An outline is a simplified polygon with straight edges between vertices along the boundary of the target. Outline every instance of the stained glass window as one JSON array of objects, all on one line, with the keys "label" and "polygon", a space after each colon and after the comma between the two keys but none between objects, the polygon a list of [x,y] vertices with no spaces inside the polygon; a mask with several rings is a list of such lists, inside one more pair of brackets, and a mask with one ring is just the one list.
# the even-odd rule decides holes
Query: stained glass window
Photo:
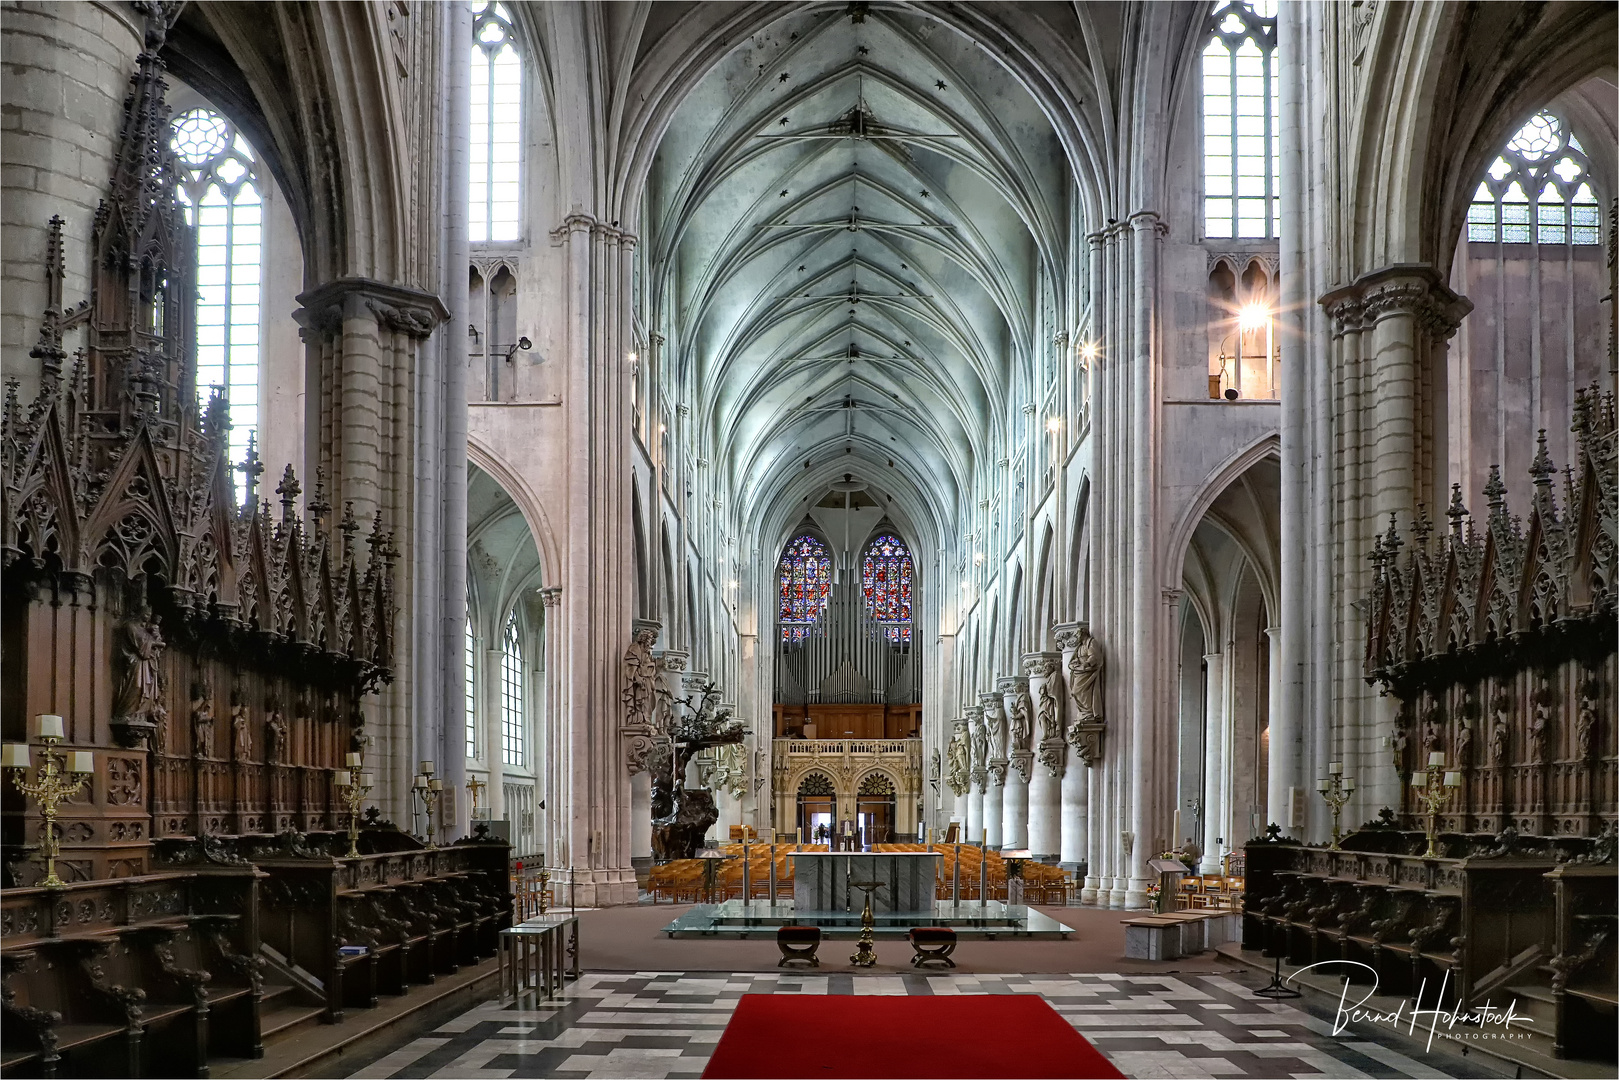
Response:
[{"label": "stained glass window", "polygon": [[[181,113],[171,124],[170,145],[181,163],[178,197],[196,237],[196,281],[197,389],[204,398],[217,386],[227,394],[230,420],[229,453],[232,464],[243,461],[258,421],[261,308],[263,207],[252,148],[222,114],[200,106]],[[237,484],[238,502],[246,502],[245,473]]]},{"label": "stained glass window", "polygon": [[1214,10],[1209,27],[1210,38],[1203,51],[1203,80],[1205,235],[1212,238],[1274,238],[1278,235],[1279,135],[1279,75],[1276,60],[1276,0],[1231,0]]},{"label": "stained glass window", "polygon": [[516,37],[510,14],[504,4],[480,0],[472,5],[474,13],[471,83],[471,152],[469,198],[469,238],[472,242],[509,241],[520,239],[520,196],[522,64],[515,45]]},{"label": "stained glass window", "polygon": [[780,605],[779,616],[782,643],[792,643],[802,641],[825,609],[830,596],[831,562],[826,546],[813,536],[803,535],[789,542],[782,556],[779,568]]},{"label": "stained glass window", "polygon": [[508,621],[504,632],[501,671],[501,692],[503,759],[505,764],[521,766],[525,764],[526,746],[523,699],[523,658],[515,612]]},{"label": "stained glass window", "polygon": [[883,627],[884,636],[893,644],[908,645],[911,641],[913,559],[904,542],[892,534],[882,534],[869,545],[862,563],[862,588],[869,616]]},{"label": "stained glass window", "polygon": [[1594,245],[1599,243],[1599,208],[1590,181],[1589,162],[1581,144],[1560,117],[1541,110],[1517,132],[1487,171],[1474,195],[1468,214],[1468,238],[1470,242],[1529,243],[1532,238],[1541,245]]}]

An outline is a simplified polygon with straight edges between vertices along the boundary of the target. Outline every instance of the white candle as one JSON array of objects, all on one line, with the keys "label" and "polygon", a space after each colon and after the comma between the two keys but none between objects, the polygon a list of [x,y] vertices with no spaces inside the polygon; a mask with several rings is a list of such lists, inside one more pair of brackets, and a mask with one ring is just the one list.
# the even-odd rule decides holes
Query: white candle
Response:
[{"label": "white candle", "polygon": [[430,759],[425,759],[419,762],[419,772],[430,777],[434,772],[434,761]]},{"label": "white candle", "polygon": [[1428,763],[1429,767],[1443,767],[1445,763],[1445,756],[1443,752],[1439,751],[1434,751],[1429,754]]},{"label": "white candle", "polygon": [[53,738],[58,739],[64,738],[64,724],[63,719],[60,715],[50,714],[40,714],[36,716],[37,737],[41,739]]},{"label": "white candle", "polygon": [[31,765],[30,756],[30,749],[27,744],[15,743],[4,744],[3,751],[3,757],[0,757],[0,767],[28,769]]},{"label": "white candle", "polygon": [[362,763],[362,755],[358,752],[349,752],[346,757],[347,766],[351,768],[359,767]]},{"label": "white candle", "polygon": [[1181,837],[1181,813],[1178,807],[1174,810],[1171,843],[1171,850],[1178,850]]},{"label": "white candle", "polygon": [[70,772],[78,774],[90,773],[94,771],[94,756],[92,751],[74,751],[69,754],[69,768]]},{"label": "white candle", "polygon": [[1336,776],[1342,774],[1343,770],[1342,762],[1338,761],[1329,762],[1329,775]]}]

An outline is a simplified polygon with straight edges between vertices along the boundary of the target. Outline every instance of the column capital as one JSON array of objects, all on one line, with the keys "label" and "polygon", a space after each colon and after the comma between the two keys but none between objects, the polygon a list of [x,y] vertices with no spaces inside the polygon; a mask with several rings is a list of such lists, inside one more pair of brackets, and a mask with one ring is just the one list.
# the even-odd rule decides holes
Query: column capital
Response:
[{"label": "column capital", "polygon": [[1060,649],[1065,652],[1077,648],[1083,633],[1089,630],[1089,622],[1081,620],[1072,622],[1058,624],[1053,627],[1054,635]]},{"label": "column capital", "polygon": [[664,671],[677,674],[684,672],[689,661],[689,653],[684,650],[670,648],[662,651],[658,656],[659,667]]},{"label": "column capital", "polygon": [[1022,658],[1022,666],[1026,675],[1036,678],[1047,678],[1059,672],[1062,657],[1059,652],[1043,652],[1026,653]]},{"label": "column capital", "polygon": [[326,335],[339,333],[343,321],[369,314],[381,325],[416,338],[427,338],[437,326],[449,319],[449,313],[437,295],[409,287],[356,276],[336,279],[300,294],[296,298],[301,307],[293,312],[293,317],[304,330]]},{"label": "column capital", "polygon": [[1389,315],[1411,316],[1435,340],[1448,340],[1473,307],[1472,302],[1451,290],[1433,267],[1420,263],[1400,263],[1387,266],[1361,275],[1351,283],[1331,289],[1317,300],[1333,323],[1333,336],[1369,329]]}]

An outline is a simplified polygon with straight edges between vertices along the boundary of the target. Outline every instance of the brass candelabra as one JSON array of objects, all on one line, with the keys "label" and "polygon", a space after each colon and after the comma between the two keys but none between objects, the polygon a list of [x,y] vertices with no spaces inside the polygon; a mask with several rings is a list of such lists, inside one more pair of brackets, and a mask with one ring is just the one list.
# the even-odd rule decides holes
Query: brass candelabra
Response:
[{"label": "brass candelabra", "polygon": [[1438,812],[1447,804],[1457,788],[1461,787],[1461,774],[1457,771],[1447,771],[1444,752],[1432,751],[1424,773],[1413,773],[1411,779],[1413,796],[1426,813],[1426,833],[1427,845],[1424,858],[1436,858],[1439,854],[1436,844]]},{"label": "brass candelabra", "polygon": [[434,763],[430,758],[419,762],[419,770],[413,782],[413,791],[420,800],[424,809],[426,820],[426,847],[433,851],[437,846],[434,840],[435,828],[435,818],[442,793],[442,781],[434,777]]},{"label": "brass candelabra", "polygon": [[338,795],[348,812],[348,826],[349,846],[346,858],[357,858],[361,855],[356,847],[359,833],[359,810],[366,796],[373,786],[373,775],[363,771],[363,758],[360,752],[350,752],[347,756],[345,769],[335,771],[334,781],[338,788]]},{"label": "brass candelabra", "polygon": [[1342,762],[1335,761],[1328,764],[1329,775],[1316,781],[1317,789],[1330,807],[1332,814],[1332,830],[1329,850],[1339,850],[1339,845],[1342,835],[1340,825],[1342,808],[1351,798],[1356,787],[1354,777],[1344,776]]},{"label": "brass candelabra", "polygon": [[47,889],[62,888],[65,884],[56,873],[55,864],[60,848],[56,821],[58,804],[80,791],[89,781],[95,766],[92,751],[72,751],[64,755],[57,747],[64,737],[62,716],[41,713],[36,719],[36,738],[44,744],[40,764],[33,780],[29,780],[27,770],[31,767],[30,748],[27,743],[7,744],[4,748],[3,766],[13,770],[13,781],[24,796],[38,801],[44,825],[41,848],[45,861],[46,874],[40,885]]}]

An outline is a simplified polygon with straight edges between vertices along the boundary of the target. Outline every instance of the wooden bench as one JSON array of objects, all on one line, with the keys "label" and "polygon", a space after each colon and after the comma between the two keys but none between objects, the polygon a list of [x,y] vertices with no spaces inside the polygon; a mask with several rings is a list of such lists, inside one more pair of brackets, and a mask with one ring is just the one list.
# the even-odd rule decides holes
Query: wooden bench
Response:
[{"label": "wooden bench", "polygon": [[916,927],[909,931],[908,938],[914,950],[912,965],[918,967],[933,963],[939,963],[951,968],[956,966],[949,958],[957,944],[957,934],[953,929],[946,927]]},{"label": "wooden bench", "polygon": [[816,953],[822,938],[822,929],[817,926],[781,926],[777,932],[777,943],[783,957],[778,961],[778,967],[783,967],[794,962],[801,962],[817,968],[819,963]]}]

